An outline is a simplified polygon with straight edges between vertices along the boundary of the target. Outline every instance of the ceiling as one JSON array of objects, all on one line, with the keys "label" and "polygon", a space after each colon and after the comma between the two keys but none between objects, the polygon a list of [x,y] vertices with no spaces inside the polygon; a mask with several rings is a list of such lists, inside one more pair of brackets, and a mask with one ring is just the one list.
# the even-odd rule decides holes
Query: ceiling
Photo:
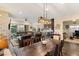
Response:
[{"label": "ceiling", "polygon": [[[38,17],[43,15],[44,7],[43,9],[44,4],[40,3],[0,3],[0,9],[4,10],[10,13],[13,18],[23,19],[26,18],[32,21],[33,22],[35,22],[36,21]],[[68,17],[74,15],[79,15],[79,4],[78,3],[74,3],[66,4],[68,3],[64,4],[62,4],[58,3],[60,4],[56,3],[51,3],[49,4],[48,2],[47,6],[48,10],[47,12],[47,16],[49,19],[53,18],[57,18]]]}]

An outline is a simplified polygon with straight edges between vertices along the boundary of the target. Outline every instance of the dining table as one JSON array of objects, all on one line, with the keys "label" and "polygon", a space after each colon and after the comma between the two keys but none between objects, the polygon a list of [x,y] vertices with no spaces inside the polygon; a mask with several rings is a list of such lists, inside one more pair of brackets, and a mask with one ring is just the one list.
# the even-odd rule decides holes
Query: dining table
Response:
[{"label": "dining table", "polygon": [[44,56],[48,53],[46,52],[49,52],[55,49],[55,45],[52,40],[53,39],[48,39],[41,41],[28,46],[16,49],[15,50],[16,56]]}]

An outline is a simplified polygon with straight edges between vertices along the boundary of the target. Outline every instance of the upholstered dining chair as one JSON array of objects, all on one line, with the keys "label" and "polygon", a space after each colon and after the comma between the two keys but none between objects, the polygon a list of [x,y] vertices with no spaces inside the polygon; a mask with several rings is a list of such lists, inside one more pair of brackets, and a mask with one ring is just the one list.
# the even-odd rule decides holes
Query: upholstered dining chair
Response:
[{"label": "upholstered dining chair", "polygon": [[27,46],[33,43],[30,42],[32,41],[31,38],[32,37],[31,33],[29,33],[21,37],[21,40],[19,40],[19,46],[22,47]]},{"label": "upholstered dining chair", "polygon": [[60,38],[60,34],[53,34],[52,39],[52,40],[55,45],[55,46],[54,50],[51,51],[46,54],[45,56],[59,56],[60,54],[60,50],[59,52],[60,48],[59,49],[61,41]]},{"label": "upholstered dining chair", "polygon": [[60,56],[61,55],[62,56],[63,55],[62,50],[62,49],[64,45],[64,38],[62,41],[59,34],[54,34],[53,38],[53,42],[54,41],[56,45],[55,49],[54,56]]},{"label": "upholstered dining chair", "polygon": [[41,32],[37,32],[35,35],[36,42],[37,42],[41,41],[42,35],[42,33]]},{"label": "upholstered dining chair", "polygon": [[63,48],[64,44],[64,40],[65,39],[61,40],[61,42],[59,46],[59,54],[57,55],[62,56],[63,56]]}]

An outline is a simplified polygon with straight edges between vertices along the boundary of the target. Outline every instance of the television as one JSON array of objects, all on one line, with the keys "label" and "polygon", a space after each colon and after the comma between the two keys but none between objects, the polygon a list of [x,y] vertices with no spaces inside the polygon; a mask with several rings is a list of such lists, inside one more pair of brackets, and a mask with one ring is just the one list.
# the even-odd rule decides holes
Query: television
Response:
[{"label": "television", "polygon": [[75,36],[77,36],[78,38],[79,34],[79,30],[75,30]]}]

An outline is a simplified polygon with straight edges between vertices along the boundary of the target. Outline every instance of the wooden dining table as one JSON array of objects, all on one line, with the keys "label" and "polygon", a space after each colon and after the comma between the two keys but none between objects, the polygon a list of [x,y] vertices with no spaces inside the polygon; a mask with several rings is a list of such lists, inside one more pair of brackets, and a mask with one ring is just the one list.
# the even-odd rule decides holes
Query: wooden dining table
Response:
[{"label": "wooden dining table", "polygon": [[[46,40],[35,43],[29,46],[24,47],[16,49],[15,50],[16,55],[19,56],[43,56],[47,54],[47,52],[49,52],[55,49],[55,45],[52,40],[53,39],[46,39]],[[44,43],[45,41],[45,45]]]}]

